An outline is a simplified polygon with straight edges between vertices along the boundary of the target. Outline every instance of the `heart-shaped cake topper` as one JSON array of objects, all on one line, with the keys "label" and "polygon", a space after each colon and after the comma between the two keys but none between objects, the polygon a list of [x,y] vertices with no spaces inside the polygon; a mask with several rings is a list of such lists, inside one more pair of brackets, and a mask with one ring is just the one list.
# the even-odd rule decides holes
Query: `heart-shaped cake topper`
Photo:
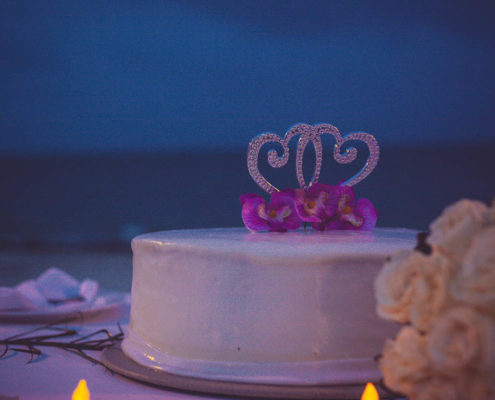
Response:
[{"label": "heart-shaped cake topper", "polygon": [[[297,144],[296,159],[296,173],[299,184],[302,189],[306,189],[318,181],[322,162],[322,146],[321,135],[330,134],[334,137],[336,142],[334,146],[333,157],[338,163],[345,164],[350,163],[356,159],[357,151],[356,147],[348,147],[342,155],[341,148],[348,141],[362,141],[367,145],[369,152],[369,157],[360,171],[342,184],[351,187],[366,178],[376,166],[379,158],[379,147],[375,138],[370,134],[362,132],[352,133],[342,137],[338,129],[331,124],[321,124],[315,125],[299,124],[294,126],[285,134],[284,138],[272,133],[264,133],[257,136],[249,143],[247,159],[248,170],[252,178],[262,189],[271,194],[279,190],[269,182],[265,178],[260,172],[258,166],[259,153],[263,145],[267,143],[279,143],[284,151],[280,157],[275,149],[271,149],[267,152],[269,165],[275,168],[285,166],[289,158],[289,142],[295,136],[300,136]],[[313,177],[307,185],[303,175],[303,157],[305,148],[309,142],[313,143],[316,156]]]}]

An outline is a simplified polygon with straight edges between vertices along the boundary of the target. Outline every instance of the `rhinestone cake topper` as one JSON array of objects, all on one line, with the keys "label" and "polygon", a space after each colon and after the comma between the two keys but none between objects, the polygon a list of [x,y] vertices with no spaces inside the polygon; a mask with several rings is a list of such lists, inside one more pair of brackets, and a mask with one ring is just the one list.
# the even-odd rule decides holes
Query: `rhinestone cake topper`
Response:
[{"label": "rhinestone cake topper", "polygon": [[[322,163],[322,146],[321,135],[329,134],[334,137],[336,142],[334,146],[333,157],[338,163],[345,164],[351,163],[356,159],[358,151],[355,147],[348,147],[342,155],[341,148],[348,141],[362,141],[368,146],[369,156],[361,170],[351,178],[341,184],[345,186],[353,186],[367,177],[377,165],[379,154],[379,147],[375,138],[370,134],[362,132],[352,133],[342,137],[339,131],[335,126],[328,124],[311,125],[307,124],[299,124],[294,126],[285,134],[284,138],[272,133],[264,133],[257,136],[249,143],[247,159],[248,170],[252,178],[262,189],[271,194],[280,190],[268,182],[260,172],[258,166],[259,153],[263,145],[269,143],[279,143],[283,149],[281,157],[276,150],[270,149],[267,154],[269,165],[275,168],[279,168],[287,164],[289,157],[289,142],[294,137],[300,135],[297,143],[296,158],[296,173],[298,182],[302,190],[310,188],[313,184],[318,182]],[[303,175],[303,157],[305,148],[309,142],[313,143],[316,155],[313,176],[307,185]]]}]

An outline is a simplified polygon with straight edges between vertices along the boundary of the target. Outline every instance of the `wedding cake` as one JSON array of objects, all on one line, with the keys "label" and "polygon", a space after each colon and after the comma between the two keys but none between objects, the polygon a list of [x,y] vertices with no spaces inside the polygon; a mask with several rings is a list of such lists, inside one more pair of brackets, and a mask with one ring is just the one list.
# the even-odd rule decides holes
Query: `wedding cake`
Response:
[{"label": "wedding cake", "polygon": [[[271,196],[269,204],[259,195],[248,194],[241,197],[243,222],[247,228],[235,228],[167,231],[140,235],[132,241],[133,259],[132,301],[129,328],[122,347],[125,354],[139,364],[172,374],[213,380],[265,384],[320,385],[353,385],[380,380],[380,374],[374,359],[380,352],[384,342],[396,334],[396,324],[380,320],[376,314],[373,283],[383,263],[393,252],[414,248],[416,232],[405,229],[374,228],[378,214],[368,199],[356,200],[352,186],[366,177],[374,168],[378,160],[378,146],[373,136],[362,132],[341,137],[337,129],[329,124],[312,125],[300,124],[289,130],[284,138],[268,133],[257,136],[249,145],[248,170],[255,182]],[[367,145],[370,156],[358,174],[336,186],[318,183],[322,157],[322,134],[331,134],[335,140],[334,158],[341,163],[349,163],[356,158],[357,150],[352,146],[341,153],[341,148],[347,141],[360,141]],[[264,144],[275,141],[283,150],[282,157],[274,150],[268,151],[268,162],[273,168],[287,164],[290,139],[299,136],[296,159],[296,171],[300,189],[279,190],[266,180],[258,169],[259,151]],[[302,166],[304,149],[310,141],[314,146],[316,163],[312,180],[306,185]]]},{"label": "wedding cake", "polygon": [[332,231],[317,232],[251,233],[244,228],[231,228],[159,232],[142,235],[133,240],[133,275],[130,323],[123,347],[125,354],[140,364],[177,374],[214,379],[266,383],[285,383],[290,376],[292,383],[305,384],[337,383],[348,384],[379,380],[379,372],[373,359],[381,350],[386,338],[392,338],[396,332],[395,324],[379,320],[375,312],[373,282],[386,258],[395,251],[414,247],[415,232],[403,229],[376,229],[372,232]]}]

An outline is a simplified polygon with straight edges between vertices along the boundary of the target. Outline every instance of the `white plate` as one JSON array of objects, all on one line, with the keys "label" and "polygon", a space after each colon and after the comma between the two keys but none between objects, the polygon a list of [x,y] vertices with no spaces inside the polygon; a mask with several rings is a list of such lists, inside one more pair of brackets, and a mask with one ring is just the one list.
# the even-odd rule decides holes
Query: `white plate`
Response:
[{"label": "white plate", "polygon": [[80,302],[61,305],[49,310],[10,311],[0,311],[0,322],[27,323],[50,323],[63,320],[80,318],[100,313],[113,311],[129,303],[129,299],[130,295],[128,293],[110,292],[104,292],[91,302]]}]

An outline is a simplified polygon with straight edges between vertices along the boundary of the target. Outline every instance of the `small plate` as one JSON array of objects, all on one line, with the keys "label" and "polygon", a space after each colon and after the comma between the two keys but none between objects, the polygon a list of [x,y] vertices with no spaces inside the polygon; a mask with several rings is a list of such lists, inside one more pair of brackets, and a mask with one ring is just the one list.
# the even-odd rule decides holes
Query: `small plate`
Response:
[{"label": "small plate", "polygon": [[120,307],[129,302],[129,294],[117,292],[104,292],[91,302],[80,302],[61,305],[49,310],[10,311],[0,311],[0,322],[23,323],[48,323],[75,318],[79,318],[96,314],[112,311]]}]

